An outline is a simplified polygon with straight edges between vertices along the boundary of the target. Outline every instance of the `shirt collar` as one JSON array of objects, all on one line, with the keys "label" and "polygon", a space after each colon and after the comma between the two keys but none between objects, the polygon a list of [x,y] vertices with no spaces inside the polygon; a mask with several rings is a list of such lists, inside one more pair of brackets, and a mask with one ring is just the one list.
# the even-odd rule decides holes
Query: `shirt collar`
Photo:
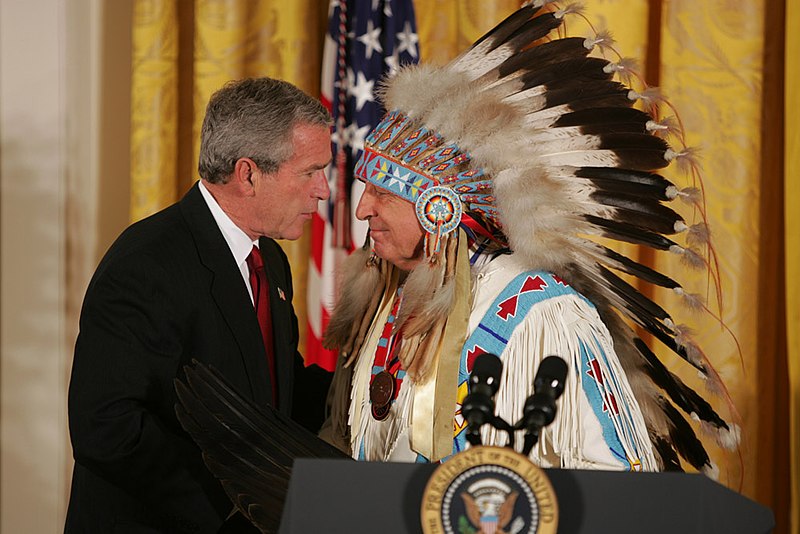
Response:
[{"label": "shirt collar", "polygon": [[252,241],[243,230],[238,227],[222,209],[214,198],[205,186],[201,179],[199,182],[199,189],[207,205],[234,257],[237,265],[241,265],[245,262],[251,251],[253,246],[258,246],[257,241]]}]

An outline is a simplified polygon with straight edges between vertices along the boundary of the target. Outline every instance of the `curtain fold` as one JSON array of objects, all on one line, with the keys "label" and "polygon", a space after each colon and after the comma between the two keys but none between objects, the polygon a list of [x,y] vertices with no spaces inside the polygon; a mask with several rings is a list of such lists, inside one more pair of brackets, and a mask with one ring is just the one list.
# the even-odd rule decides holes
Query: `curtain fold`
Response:
[{"label": "curtain fold", "polygon": [[[787,350],[786,282],[788,275],[785,266],[784,184],[786,179],[784,160],[784,122],[785,114],[784,93],[785,5],[777,2],[765,2],[764,7],[764,36],[761,144],[762,148],[759,190],[760,217],[758,222],[759,230],[759,291],[756,357],[759,373],[757,379],[759,428],[757,457],[773,459],[762,464],[757,472],[755,495],[757,499],[772,506],[776,511],[789,511],[792,491],[788,466],[791,466],[790,435],[789,380]],[[789,518],[784,512],[777,515],[777,531],[785,531],[789,526]],[[770,440],[762,440],[760,436],[770,436]]]},{"label": "curtain fold", "polygon": [[800,532],[800,125],[800,108],[797,104],[800,93],[800,19],[800,0],[788,0],[784,19],[786,42],[784,63],[785,73],[784,105],[785,111],[785,180],[784,193],[786,269],[786,316],[788,339],[787,357],[789,376],[790,475],[791,503],[790,532]]},{"label": "curtain fold", "polygon": [[177,179],[175,163],[177,156],[178,108],[178,33],[177,6],[175,0],[152,0],[146,2],[138,1],[134,5],[132,40],[131,143],[131,181],[130,220],[136,221],[174,202],[177,191]]},{"label": "curtain fold", "polygon": [[[734,9],[721,9],[718,3],[676,0],[664,3],[662,17],[660,87],[680,112],[688,147],[701,147],[702,182],[678,174],[672,165],[670,177],[681,187],[696,186],[703,189],[707,220],[713,233],[715,249],[710,261],[716,266],[724,300],[718,303],[714,289],[715,281],[709,280],[704,271],[691,271],[676,258],[658,258],[657,267],[681,280],[687,291],[704,296],[712,313],[692,314],[671,291],[656,291],[657,299],[674,312],[676,324],[692,324],[697,342],[703,347],[727,386],[732,400],[741,415],[744,473],[738,457],[718,451],[712,453],[720,469],[721,481],[753,497],[758,474],[759,424],[756,385],[759,374],[758,345],[759,307],[751,304],[759,302],[759,184],[761,153],[761,119],[763,32],[763,3],[756,1],[743,4]],[[677,361],[677,357],[667,356],[684,380],[702,392],[706,390],[689,367]],[[689,224],[703,221],[701,212],[683,209]],[[712,402],[726,417],[729,412],[724,402]],[[721,314],[723,325],[712,314]]]},{"label": "curtain fold", "polygon": [[[609,27],[623,56],[635,58],[647,82],[659,86],[680,112],[691,146],[699,146],[707,204],[724,302],[718,303],[711,280],[676,261],[659,259],[656,267],[686,283],[687,290],[706,296],[710,310],[721,315],[724,325],[711,316],[691,314],[669,293],[653,295],[676,312],[676,322],[693,324],[697,340],[716,365],[741,416],[744,440],[740,456],[714,451],[723,483],[774,508],[781,533],[800,529],[800,459],[800,212],[800,124],[796,103],[800,88],[800,0],[754,0],[749,2],[670,0],[587,0],[585,13],[597,29]],[[137,220],[174,201],[195,179],[200,126],[208,97],[230,79],[266,75],[286,79],[315,97],[318,93],[328,0],[193,0],[136,0],[133,33],[131,220]],[[519,0],[433,0],[415,2],[421,54],[425,62],[445,63],[519,6]],[[301,328],[306,326],[306,289],[309,237],[281,243],[291,259],[295,283],[295,302]],[[631,246],[620,251],[644,262],[652,260],[648,253]],[[570,34],[586,34],[586,25],[573,16],[567,29]],[[670,168],[666,176],[683,186],[692,185],[692,177],[678,175]],[[680,377],[703,392],[694,373],[687,369]],[[688,206],[680,209],[688,219],[702,220],[702,214]],[[714,404],[726,416],[728,408],[723,401]]]}]

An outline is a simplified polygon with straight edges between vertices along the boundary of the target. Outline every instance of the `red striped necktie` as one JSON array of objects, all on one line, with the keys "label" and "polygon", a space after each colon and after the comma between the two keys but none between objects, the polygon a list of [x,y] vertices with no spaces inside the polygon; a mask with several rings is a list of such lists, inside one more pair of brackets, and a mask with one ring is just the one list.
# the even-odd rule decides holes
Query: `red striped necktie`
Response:
[{"label": "red striped necktie", "polygon": [[270,308],[269,293],[269,287],[262,257],[258,248],[254,245],[246,261],[249,271],[249,279],[253,295],[254,304],[268,362],[269,370],[272,381],[272,397],[273,405],[277,407],[277,390],[278,386],[276,372],[273,345],[273,337]]}]

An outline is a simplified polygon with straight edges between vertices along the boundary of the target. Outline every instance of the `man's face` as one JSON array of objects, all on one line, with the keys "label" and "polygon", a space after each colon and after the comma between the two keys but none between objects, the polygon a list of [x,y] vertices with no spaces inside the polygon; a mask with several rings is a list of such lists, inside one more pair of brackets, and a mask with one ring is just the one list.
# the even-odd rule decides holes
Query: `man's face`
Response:
[{"label": "man's face", "polygon": [[330,131],[327,126],[304,124],[299,124],[294,127],[292,134],[292,156],[280,166],[276,172],[269,174],[256,169],[253,181],[255,192],[250,233],[278,239],[296,240],[302,235],[304,223],[309,220],[317,210],[318,201],[329,199],[330,191],[324,170],[331,161]]},{"label": "man's face", "polygon": [[374,250],[378,256],[406,272],[412,269],[423,259],[423,239],[424,231],[417,219],[414,207],[410,202],[367,182],[356,210],[356,215],[359,219],[368,221]]}]

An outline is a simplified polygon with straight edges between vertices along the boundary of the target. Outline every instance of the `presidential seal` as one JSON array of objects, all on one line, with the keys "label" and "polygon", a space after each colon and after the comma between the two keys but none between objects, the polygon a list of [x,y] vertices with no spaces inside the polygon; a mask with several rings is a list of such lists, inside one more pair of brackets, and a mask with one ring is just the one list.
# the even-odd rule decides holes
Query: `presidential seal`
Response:
[{"label": "presidential seal", "polygon": [[423,494],[421,513],[422,530],[426,534],[555,534],[557,530],[558,510],[554,491],[544,472],[525,457],[509,448],[476,446],[454,456],[439,466],[431,477]]}]

